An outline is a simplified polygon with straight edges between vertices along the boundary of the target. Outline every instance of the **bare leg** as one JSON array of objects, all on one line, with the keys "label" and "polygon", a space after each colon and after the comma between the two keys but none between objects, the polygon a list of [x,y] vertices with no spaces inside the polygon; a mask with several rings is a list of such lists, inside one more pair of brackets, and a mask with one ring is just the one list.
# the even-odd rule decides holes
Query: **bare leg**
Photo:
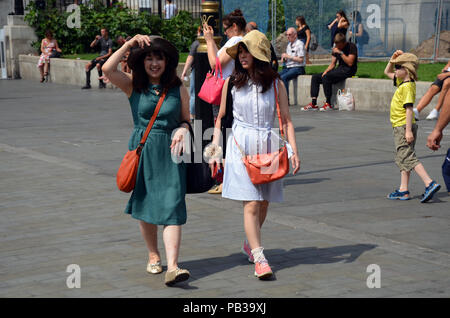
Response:
[{"label": "bare leg", "polygon": [[427,173],[424,167],[420,162],[414,169],[414,170],[420,177],[424,183],[426,187],[428,187],[432,181],[432,180]]},{"label": "bare leg", "polygon": [[417,105],[417,110],[420,112],[429,104],[434,96],[438,93],[439,93],[439,87],[435,85],[431,85],[431,86],[424,95],[419,102],[418,107]]},{"label": "bare leg", "polygon": [[399,190],[401,192],[408,191],[408,187],[410,176],[410,171],[401,171],[401,184]]},{"label": "bare leg", "polygon": [[44,66],[44,74],[47,75],[49,71],[49,63],[45,63]]},{"label": "bare leg", "polygon": [[166,251],[167,265],[168,266],[167,271],[169,272],[174,270],[178,267],[178,263],[179,249],[181,241],[181,225],[168,225],[164,227],[163,234],[163,238],[165,246]]},{"label": "bare leg", "polygon": [[41,79],[42,80],[44,76],[44,69],[43,71],[44,66],[42,65],[40,65],[39,68]]},{"label": "bare leg", "polygon": [[149,263],[154,264],[160,261],[160,256],[157,245],[157,226],[153,224],[151,224],[141,221],[139,221],[140,230],[145,242],[149,252]]},{"label": "bare leg", "polygon": [[444,102],[445,98],[446,95],[450,87],[450,80],[446,80],[443,85],[438,101],[436,106],[435,109],[439,112]]},{"label": "bare leg", "polygon": [[247,239],[252,250],[261,246],[261,242],[260,231],[261,227],[260,224],[261,220],[260,216],[261,206],[261,201],[246,201],[242,204],[244,204],[244,228],[246,233]]},{"label": "bare leg", "polygon": [[268,209],[269,203],[268,201],[262,201],[260,209],[260,215],[259,213],[260,219],[260,227],[261,229],[266,218]]}]

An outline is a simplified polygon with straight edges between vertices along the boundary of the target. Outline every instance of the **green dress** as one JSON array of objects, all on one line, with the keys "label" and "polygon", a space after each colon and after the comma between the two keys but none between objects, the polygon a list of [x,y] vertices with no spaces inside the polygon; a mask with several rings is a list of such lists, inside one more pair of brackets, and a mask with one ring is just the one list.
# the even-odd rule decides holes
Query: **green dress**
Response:
[{"label": "green dress", "polygon": [[[135,218],[151,224],[162,225],[180,225],[186,223],[186,206],[185,202],[186,184],[186,168],[184,162],[177,164],[172,160],[170,147],[172,131],[180,126],[181,110],[181,100],[179,86],[169,90],[145,144],[142,151],[137,176],[136,185],[124,213],[131,214]],[[129,141],[129,150],[136,149],[144,133],[156,107],[159,97],[154,89],[160,86],[150,84],[148,93],[138,93],[134,90],[129,99],[134,125],[134,129]]]}]

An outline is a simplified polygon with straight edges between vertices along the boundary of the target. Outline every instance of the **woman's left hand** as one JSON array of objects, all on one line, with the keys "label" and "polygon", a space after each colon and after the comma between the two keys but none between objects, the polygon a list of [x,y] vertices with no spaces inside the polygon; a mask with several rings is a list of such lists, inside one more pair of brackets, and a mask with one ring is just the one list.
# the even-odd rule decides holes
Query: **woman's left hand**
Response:
[{"label": "woman's left hand", "polygon": [[291,159],[291,164],[294,170],[293,173],[294,176],[299,170],[300,168],[300,162],[298,154],[295,154],[291,156],[290,161]]},{"label": "woman's left hand", "polygon": [[184,127],[178,128],[173,137],[172,142],[170,146],[172,154],[180,156],[184,151],[185,149],[185,141],[184,143],[185,138],[184,138],[188,131],[188,129]]}]

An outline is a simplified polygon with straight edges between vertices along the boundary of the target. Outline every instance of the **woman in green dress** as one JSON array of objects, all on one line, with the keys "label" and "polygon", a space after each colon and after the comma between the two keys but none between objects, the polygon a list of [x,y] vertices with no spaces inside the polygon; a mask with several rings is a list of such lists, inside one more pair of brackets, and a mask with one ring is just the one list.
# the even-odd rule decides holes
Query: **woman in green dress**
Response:
[{"label": "woman in green dress", "polygon": [[[113,54],[103,66],[102,69],[108,79],[125,93],[129,99],[134,125],[134,129],[129,141],[129,151],[136,148],[152,116],[162,92],[166,91],[166,96],[142,151],[135,188],[124,212],[139,220],[139,226],[149,252],[149,259],[146,271],[153,274],[162,273],[161,260],[157,245],[157,225],[163,225],[163,238],[166,250],[167,270],[165,281],[168,286],[189,279],[190,272],[177,266],[181,237],[181,225],[186,223],[186,206],[185,202],[186,184],[186,168],[183,162],[179,163],[171,159],[180,155],[184,148],[184,140],[188,125],[182,121],[189,122],[189,94],[176,73],[179,57],[177,49],[168,41],[159,37],[151,37],[144,35],[136,35]],[[132,74],[119,71],[117,67],[124,54],[132,48],[128,61]]]}]

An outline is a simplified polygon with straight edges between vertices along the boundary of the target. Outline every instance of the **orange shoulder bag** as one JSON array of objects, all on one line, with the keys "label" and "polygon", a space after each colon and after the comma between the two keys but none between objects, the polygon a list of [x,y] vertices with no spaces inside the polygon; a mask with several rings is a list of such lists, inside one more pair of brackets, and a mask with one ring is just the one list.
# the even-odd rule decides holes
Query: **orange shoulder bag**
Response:
[{"label": "orange shoulder bag", "polygon": [[156,107],[154,112],[150,120],[146,130],[137,148],[133,150],[127,152],[122,161],[117,173],[116,178],[116,182],[119,190],[127,193],[133,190],[135,186],[140,157],[142,150],[147,138],[154,123],[165,98],[166,92],[164,91],[161,96]]},{"label": "orange shoulder bag", "polygon": [[242,160],[245,166],[250,179],[253,184],[263,184],[272,182],[282,178],[289,172],[289,160],[281,117],[280,107],[279,104],[277,90],[275,80],[274,82],[274,88],[276,105],[279,122],[280,133],[284,144],[278,151],[266,154],[246,155],[243,149],[240,147],[235,138],[234,139],[242,156]]}]

